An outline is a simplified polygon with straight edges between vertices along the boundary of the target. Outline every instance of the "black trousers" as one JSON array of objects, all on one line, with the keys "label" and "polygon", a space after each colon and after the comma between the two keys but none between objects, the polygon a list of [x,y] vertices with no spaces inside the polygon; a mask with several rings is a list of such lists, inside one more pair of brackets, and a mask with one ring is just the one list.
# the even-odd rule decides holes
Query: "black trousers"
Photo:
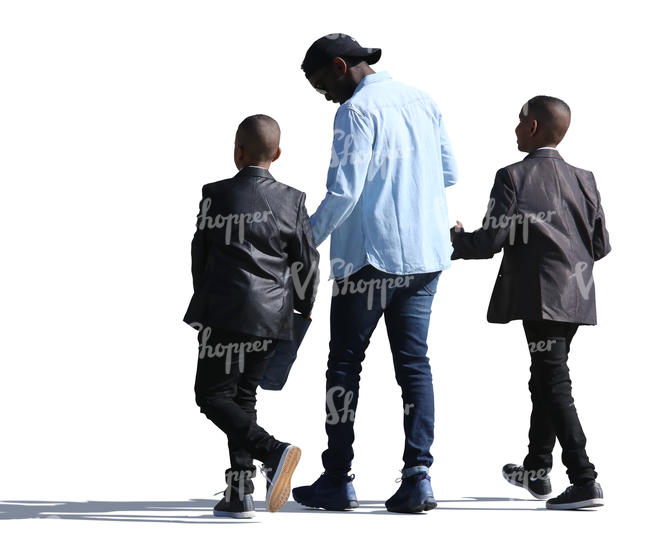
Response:
[{"label": "black trousers", "polygon": [[225,473],[227,485],[226,500],[234,492],[240,495],[252,493],[254,489],[252,479],[255,475],[254,459],[264,461],[280,443],[257,423],[256,402],[256,390],[263,376],[268,356],[277,344],[277,340],[259,337],[207,327],[199,331],[199,354],[195,384],[195,399],[202,412],[227,435],[231,466]]},{"label": "black trousers", "polygon": [[529,386],[532,402],[529,437],[529,452],[524,461],[524,468],[529,470],[548,469],[552,468],[552,451],[557,437],[562,449],[562,460],[571,483],[578,483],[595,479],[597,475],[594,465],[590,462],[585,449],[586,438],[579,420],[571,390],[571,381],[567,362],[571,342],[578,328],[578,324],[542,320],[540,321],[524,321],[523,324],[531,356],[530,379]]}]

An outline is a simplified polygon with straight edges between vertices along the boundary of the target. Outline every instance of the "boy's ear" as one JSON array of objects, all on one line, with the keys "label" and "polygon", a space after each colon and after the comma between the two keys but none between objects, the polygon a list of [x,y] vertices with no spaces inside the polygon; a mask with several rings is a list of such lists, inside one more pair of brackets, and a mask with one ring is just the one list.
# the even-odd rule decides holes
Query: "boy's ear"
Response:
[{"label": "boy's ear", "polygon": [[234,161],[236,166],[240,169],[239,166],[240,162],[242,162],[244,158],[244,151],[243,146],[235,144],[234,153]]},{"label": "boy's ear", "polygon": [[274,157],[271,162],[274,162],[280,157],[281,151],[280,147],[278,147],[277,151]]}]

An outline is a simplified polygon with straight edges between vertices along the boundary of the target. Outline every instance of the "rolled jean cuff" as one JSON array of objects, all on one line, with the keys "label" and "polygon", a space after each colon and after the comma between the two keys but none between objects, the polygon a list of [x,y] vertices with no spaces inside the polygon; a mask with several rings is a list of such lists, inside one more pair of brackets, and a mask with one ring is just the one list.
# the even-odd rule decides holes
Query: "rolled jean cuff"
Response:
[{"label": "rolled jean cuff", "polygon": [[402,475],[402,478],[407,478],[419,473],[423,472],[428,474],[428,469],[430,469],[426,466],[412,466],[414,467],[405,468],[401,471]]}]

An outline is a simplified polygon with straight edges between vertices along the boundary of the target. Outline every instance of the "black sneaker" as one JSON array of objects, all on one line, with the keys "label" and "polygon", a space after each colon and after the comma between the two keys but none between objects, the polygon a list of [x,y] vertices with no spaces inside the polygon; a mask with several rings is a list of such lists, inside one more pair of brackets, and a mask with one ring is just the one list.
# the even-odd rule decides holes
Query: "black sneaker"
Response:
[{"label": "black sneaker", "polygon": [[281,509],[287,501],[291,492],[291,477],[301,457],[301,450],[297,447],[283,442],[269,457],[262,466],[262,472],[267,480],[267,486],[266,505],[269,512],[275,512]]},{"label": "black sneaker", "polygon": [[600,484],[594,481],[590,481],[582,484],[575,484],[569,487],[557,497],[550,499],[546,502],[547,509],[564,510],[570,510],[584,508],[604,506],[603,492]]},{"label": "black sneaker", "polygon": [[230,497],[226,496],[218,503],[213,507],[213,515],[216,517],[228,517],[240,519],[249,519],[254,517],[255,515],[254,503],[252,494],[247,494],[240,498],[237,493],[232,493]]},{"label": "black sneaker", "polygon": [[546,499],[550,497],[552,493],[552,488],[549,475],[550,469],[526,470],[523,466],[519,466],[515,464],[508,464],[503,467],[502,471],[503,477],[511,484],[526,489],[537,499]]}]

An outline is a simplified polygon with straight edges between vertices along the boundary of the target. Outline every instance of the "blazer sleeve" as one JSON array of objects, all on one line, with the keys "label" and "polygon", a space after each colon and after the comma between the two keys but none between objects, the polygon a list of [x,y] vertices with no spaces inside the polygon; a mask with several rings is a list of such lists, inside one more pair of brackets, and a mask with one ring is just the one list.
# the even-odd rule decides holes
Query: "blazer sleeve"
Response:
[{"label": "blazer sleeve", "polygon": [[289,244],[288,256],[292,281],[294,309],[306,316],[310,315],[315,300],[319,279],[319,254],[315,245],[311,224],[305,205],[305,194],[301,193],[295,230]]},{"label": "blazer sleeve", "polygon": [[196,229],[191,244],[191,267],[194,291],[196,292],[204,272],[207,256],[207,212],[210,206],[211,201],[205,185],[202,190],[202,196],[197,217]]},{"label": "blazer sleeve", "polygon": [[473,232],[461,232],[455,233],[452,242],[454,250],[451,259],[485,259],[490,258],[502,249],[510,233],[514,233],[516,221],[513,216],[516,212],[516,195],[508,170],[503,168],[497,172],[491,193],[487,211],[481,228]]},{"label": "blazer sleeve", "polygon": [[609,235],[606,228],[604,212],[602,206],[599,192],[596,188],[597,206],[596,215],[592,240],[593,248],[593,256],[595,261],[599,260],[608,254],[611,250],[611,246],[609,242]]}]

